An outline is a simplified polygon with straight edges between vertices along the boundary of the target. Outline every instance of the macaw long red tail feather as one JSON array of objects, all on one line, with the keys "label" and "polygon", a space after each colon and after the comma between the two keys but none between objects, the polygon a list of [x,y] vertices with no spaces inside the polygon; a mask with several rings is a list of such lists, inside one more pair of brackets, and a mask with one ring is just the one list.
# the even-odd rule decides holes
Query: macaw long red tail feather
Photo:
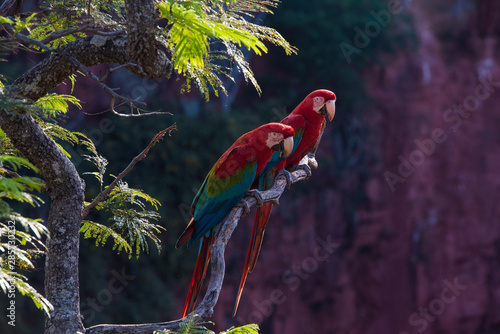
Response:
[{"label": "macaw long red tail feather", "polygon": [[265,203],[259,208],[257,208],[252,234],[252,239],[249,245],[241,279],[237,296],[233,312],[233,317],[235,316],[246,280],[248,273],[253,271],[255,267],[260,251],[262,244],[265,228],[267,224],[273,205],[272,203]]},{"label": "macaw long red tail feather", "polygon": [[191,219],[191,220],[186,228],[177,241],[175,247],[178,248],[181,246],[190,239],[191,239],[194,232],[195,226],[194,219]]},{"label": "macaw long red tail feather", "polygon": [[252,251],[252,254],[250,258],[249,269],[250,274],[254,270],[261,248],[263,240],[265,229],[269,220],[270,215],[274,204],[268,202],[264,204],[258,209],[256,214],[258,219],[258,223],[256,228],[257,230],[255,234],[251,234],[254,236]]},{"label": "macaw long red tail feather", "polygon": [[215,239],[213,235],[213,231],[210,231],[209,236],[204,236],[202,242],[198,256],[193,275],[190,286],[181,317],[185,317],[189,313],[191,312],[194,307],[197,298],[203,284],[204,279],[206,274],[210,257],[210,249]]}]

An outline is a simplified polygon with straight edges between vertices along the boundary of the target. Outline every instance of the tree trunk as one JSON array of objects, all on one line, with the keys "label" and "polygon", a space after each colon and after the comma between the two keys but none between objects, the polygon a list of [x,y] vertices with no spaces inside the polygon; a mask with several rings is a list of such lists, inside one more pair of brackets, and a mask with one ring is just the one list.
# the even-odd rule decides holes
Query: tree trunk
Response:
[{"label": "tree trunk", "polygon": [[[48,137],[27,111],[13,111],[0,108],[0,126],[16,148],[32,163],[37,167],[46,183],[46,188],[51,200],[48,221],[48,229],[51,237],[47,242],[47,253],[45,267],[45,295],[55,308],[50,317],[46,317],[45,334],[56,334],[85,332],[81,319],[80,308],[78,262],[79,264],[79,237],[84,197],[84,187],[75,167],[52,139]],[[22,75],[6,91],[9,96],[35,101],[42,97],[60,84],[79,68],[69,57],[74,57],[83,67],[104,63],[128,64],[133,59],[141,67],[129,66],[131,70],[139,76],[151,79],[169,76],[172,71],[172,64],[164,52],[156,47],[154,32],[156,27],[153,0],[142,0],[136,4],[132,1],[127,1],[127,10],[131,23],[127,26],[132,35],[131,40],[124,34],[116,36],[95,36],[79,39],[62,47]],[[128,43],[134,44],[128,48]]]},{"label": "tree trunk", "polygon": [[45,295],[55,308],[50,317],[46,318],[45,330],[47,334],[55,334],[83,332],[84,330],[81,320],[80,312],[78,262],[79,252],[79,231],[84,197],[82,183],[74,166],[57,146],[54,141],[50,139],[28,113],[14,114],[0,108],[0,125],[17,149],[37,167],[46,182],[46,187],[51,199],[48,223],[50,238],[47,243],[47,248],[45,276]]}]

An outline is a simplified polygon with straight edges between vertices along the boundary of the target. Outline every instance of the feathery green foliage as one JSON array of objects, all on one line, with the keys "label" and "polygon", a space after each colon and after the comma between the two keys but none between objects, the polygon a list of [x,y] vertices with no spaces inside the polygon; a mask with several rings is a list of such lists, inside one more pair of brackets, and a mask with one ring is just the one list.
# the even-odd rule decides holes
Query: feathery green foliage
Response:
[{"label": "feathery green foliage", "polygon": [[128,241],[122,237],[120,233],[111,228],[94,222],[88,221],[83,221],[80,231],[86,239],[93,238],[96,240],[96,245],[99,246],[99,245],[104,246],[109,237],[112,237],[113,241],[114,241],[113,250],[115,250],[119,253],[123,250],[130,255],[132,254],[133,250]]},{"label": "feathery green foliage", "polygon": [[[128,241],[132,248],[135,248],[135,253],[138,258],[141,251],[149,252],[148,239],[152,241],[160,253],[161,247],[160,240],[156,234],[161,232],[161,230],[165,230],[162,226],[155,224],[149,222],[161,218],[156,210],[161,203],[141,190],[129,188],[127,183],[120,181],[118,184],[103,201],[98,204],[97,210],[104,210],[108,212],[112,215],[109,220],[112,224],[112,228],[120,232]],[[146,204],[150,204],[154,207],[155,211],[146,209]]]},{"label": "feathery green foliage", "polygon": [[154,334],[214,334],[214,332],[210,330],[209,331],[206,327],[202,326],[208,324],[214,324],[210,322],[207,322],[199,324],[195,324],[194,319],[193,317],[189,317],[184,319],[183,320],[178,327],[180,327],[179,331],[175,332],[174,331],[166,330],[155,331]]},{"label": "feathery green foliage", "polygon": [[25,158],[6,154],[4,154],[0,156],[0,210],[1,208],[0,215],[10,219],[10,208],[5,200],[12,200],[37,206],[43,202],[39,197],[29,192],[32,191],[40,191],[44,185],[43,181],[35,177],[21,176],[15,172],[22,167],[26,167],[36,172],[36,168],[27,160]]},{"label": "feathery green foliage", "polygon": [[[175,332],[167,330],[155,331],[154,334],[215,334],[215,332],[205,327],[204,325],[209,324],[214,324],[211,322],[207,322],[199,324],[195,324],[193,316],[185,319],[181,322],[179,331]],[[226,331],[220,332],[219,334],[259,334],[259,328],[257,324],[248,324],[243,326],[237,327],[232,327]]]},{"label": "feathery green foliage", "polygon": [[6,269],[3,264],[4,260],[1,258],[2,262],[0,264],[0,286],[5,294],[14,293],[12,287],[12,286],[23,295],[29,297],[34,303],[37,308],[45,312],[49,317],[52,310],[53,312],[53,307],[49,301],[34,289],[31,285],[27,283],[27,278],[24,276],[13,271]]},{"label": "feathery green foliage", "polygon": [[[96,210],[108,213],[110,225],[109,227],[104,225],[89,221],[84,221],[81,230],[85,238],[96,238],[96,245],[104,245],[110,236],[114,241],[113,250],[120,252],[124,250],[131,258],[134,247],[137,258],[141,251],[149,252],[148,238],[153,242],[159,251],[161,250],[160,241],[156,234],[161,232],[164,228],[156,224],[150,223],[151,220],[158,220],[160,217],[157,212],[160,202],[142,191],[137,189],[129,188],[127,183],[119,181],[116,187],[97,205]],[[92,162],[97,168],[97,172],[87,172],[83,174],[93,175],[98,181],[102,190],[103,182],[106,170],[107,160],[97,153],[95,146],[91,141],[85,140],[84,142],[91,154],[84,156],[86,160]],[[154,210],[146,210],[147,204],[153,206]]]},{"label": "feathery green foliage", "polygon": [[[127,183],[120,180],[117,185],[96,207],[97,210],[108,215],[109,226],[89,221],[84,221],[80,230],[83,234],[85,238],[96,238],[96,245],[105,245],[110,236],[114,242],[113,249],[120,253],[123,249],[131,258],[134,247],[137,258],[143,250],[143,252],[149,252],[148,239],[151,240],[159,251],[161,250],[160,239],[156,235],[165,229],[161,226],[150,222],[154,220],[158,220],[160,216],[157,211],[161,203],[153,197],[138,189],[130,188]],[[89,154],[83,155],[84,159],[96,165],[97,171],[82,173],[85,175],[93,175],[98,181],[102,192],[108,161],[98,153],[94,143],[84,136],[81,143],[88,150]],[[148,205],[153,207],[154,210],[147,210]]]},{"label": "feathery green foliage", "polygon": [[108,163],[107,159],[102,156],[98,153],[96,148],[93,142],[87,138],[87,139],[82,141],[82,145],[83,144],[91,154],[83,155],[84,159],[92,163],[97,167],[97,171],[93,172],[86,172],[82,174],[93,175],[99,181],[100,187],[101,192],[102,190],[104,179],[104,177]]},{"label": "feathery green foliage", "polygon": [[58,116],[67,112],[69,107],[69,103],[74,105],[81,109],[82,107],[79,99],[71,95],[62,94],[58,94],[52,93],[45,96],[37,100],[33,105],[41,107],[44,116],[49,118]]},{"label": "feathery green foliage", "polygon": [[[32,194],[33,191],[40,192],[44,185],[43,181],[35,177],[22,176],[17,173],[22,167],[36,173],[37,169],[28,161],[22,157],[11,155],[4,152],[9,148],[9,144],[0,146],[0,157],[0,287],[5,294],[14,294],[16,290],[30,298],[38,308],[49,314],[53,309],[51,304],[28,283],[25,276],[15,271],[17,269],[34,269],[33,260],[42,255],[46,249],[41,239],[49,235],[46,227],[40,223],[42,219],[30,219],[15,212],[10,208],[10,203],[15,201],[37,206],[43,203],[40,197]],[[4,133],[0,130],[0,140],[1,144],[6,140]]]},{"label": "feathery green foliage", "polygon": [[[188,78],[188,84],[193,79],[201,91],[208,98],[210,87],[218,96],[218,90],[225,91],[221,77],[230,77],[233,63],[242,71],[246,80],[251,82],[260,94],[260,88],[249,66],[248,62],[242,54],[240,47],[244,47],[258,55],[268,52],[263,40],[282,47],[288,55],[297,52],[278,32],[273,29],[250,22],[253,17],[252,12],[263,13],[273,13],[268,7],[275,7],[279,1],[185,1],[167,0],[159,3],[160,16],[168,20],[168,25],[161,30],[162,34],[160,41],[171,51],[175,70]],[[225,47],[225,51],[219,49],[221,45]]]},{"label": "feathery green foliage", "polygon": [[259,328],[257,324],[249,324],[239,327],[232,327],[227,331],[222,332],[219,334],[258,334],[259,332]]},{"label": "feathery green foliage", "polygon": [[[258,55],[268,52],[264,42],[268,42],[283,48],[287,55],[296,53],[296,49],[292,46],[274,29],[260,25],[261,18],[257,15],[273,14],[272,10],[281,2],[277,0],[250,0],[246,1],[224,0],[211,1],[203,0],[165,0],[155,2],[161,18],[166,19],[168,23],[158,27],[157,41],[170,50],[176,72],[186,77],[187,81],[184,87],[189,90],[193,81],[208,100],[211,91],[218,97],[219,91],[226,93],[223,79],[232,80],[232,71],[234,67],[243,73],[245,79],[253,85],[260,94],[260,89],[247,60],[243,55],[242,48],[248,49]],[[96,29],[109,32],[118,31],[126,31],[126,12],[123,0],[96,0],[92,1],[74,0],[48,0],[41,3],[41,7],[46,10],[43,15],[33,14],[24,19],[16,18],[0,17],[0,22],[10,25],[14,34],[23,33],[32,39],[44,43],[43,48],[37,43],[25,44],[23,47],[35,52],[54,51],[58,48],[77,39],[93,35],[92,31]],[[48,110],[62,108],[61,100],[55,101],[51,97],[44,100],[46,104],[52,103]],[[73,99],[65,102],[79,103]]]}]

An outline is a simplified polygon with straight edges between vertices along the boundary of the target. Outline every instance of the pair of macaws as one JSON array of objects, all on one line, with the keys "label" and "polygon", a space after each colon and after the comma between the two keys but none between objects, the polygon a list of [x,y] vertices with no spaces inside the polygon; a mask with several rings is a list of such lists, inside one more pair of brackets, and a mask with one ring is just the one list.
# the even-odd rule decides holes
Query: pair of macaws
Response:
[{"label": "pair of macaws", "polygon": [[[187,242],[189,247],[198,240],[202,239],[196,264],[187,298],[183,309],[182,318],[192,311],[203,282],[209,261],[210,250],[222,222],[252,187],[265,190],[265,179],[281,170],[295,168],[303,157],[313,150],[321,134],[326,116],[330,121],[334,118],[336,95],[328,90],[321,89],[312,92],[285,118],[279,123],[269,123],[245,134],[236,140],[233,144],[218,160],[208,174],[193,201],[191,208],[192,219],[178,240],[176,248]],[[266,203],[257,209],[252,235],[236,300],[233,316],[236,312],[247,275],[254,269],[261,247],[265,229],[272,207],[272,203]]]}]

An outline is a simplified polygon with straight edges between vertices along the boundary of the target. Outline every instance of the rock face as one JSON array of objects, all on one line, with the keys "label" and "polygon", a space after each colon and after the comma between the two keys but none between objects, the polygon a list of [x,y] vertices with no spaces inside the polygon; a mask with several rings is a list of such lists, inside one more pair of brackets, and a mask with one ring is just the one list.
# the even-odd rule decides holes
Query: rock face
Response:
[{"label": "rock face", "polygon": [[[374,66],[364,73],[372,103],[362,115],[372,142],[367,144],[375,160],[371,162],[372,174],[361,182],[359,176],[346,173],[341,180],[333,180],[320,164],[335,150],[334,136],[326,136],[318,154],[319,168],[307,182],[318,186],[318,191],[299,195],[294,189],[284,195],[281,205],[274,210],[257,267],[249,277],[235,323],[230,316],[245,252],[229,249],[227,271],[237,273],[228,278],[214,317],[218,326],[258,322],[262,333],[347,333],[351,334],[408,333],[500,333],[500,99],[500,3],[492,0],[444,11],[431,1],[411,2],[410,9],[419,44],[415,51],[401,52],[386,59],[384,67]],[[236,233],[232,242],[240,248],[249,241]],[[360,192],[365,201],[356,201],[351,197]],[[250,220],[239,228],[250,232]],[[353,217],[346,217],[346,207],[352,207]]]}]

